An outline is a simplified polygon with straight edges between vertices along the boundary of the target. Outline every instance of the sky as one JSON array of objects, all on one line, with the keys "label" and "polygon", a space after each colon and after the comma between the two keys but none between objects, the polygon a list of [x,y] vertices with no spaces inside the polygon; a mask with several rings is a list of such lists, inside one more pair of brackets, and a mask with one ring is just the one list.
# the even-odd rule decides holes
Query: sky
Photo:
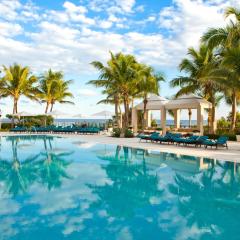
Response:
[{"label": "sky", "polygon": [[[210,27],[220,27],[226,24],[223,14],[225,8],[229,6],[240,7],[240,0],[138,0],[51,0],[0,0],[0,65],[8,66],[14,63],[30,66],[33,73],[39,75],[50,68],[54,70],[60,70],[64,72],[65,78],[75,80],[70,90],[73,92],[75,105],[56,105],[54,109],[67,113],[69,117],[76,114],[91,114],[104,110],[113,110],[112,106],[96,105],[98,101],[104,98],[100,90],[86,84],[90,80],[97,79],[99,73],[89,64],[93,61],[101,61],[105,63],[109,57],[109,51],[116,53],[121,51],[127,54],[134,54],[139,62],[145,63],[164,73],[167,81],[162,84],[160,94],[165,97],[170,97],[178,91],[169,87],[169,81],[175,77],[179,76],[178,66],[181,60],[186,56],[188,47],[197,47],[202,34]],[[19,111],[26,111],[34,113],[44,113],[44,106],[22,97],[19,104]],[[12,112],[12,99],[0,99],[0,108],[5,114]],[[223,101],[217,111],[217,118],[226,115],[230,110]]]}]

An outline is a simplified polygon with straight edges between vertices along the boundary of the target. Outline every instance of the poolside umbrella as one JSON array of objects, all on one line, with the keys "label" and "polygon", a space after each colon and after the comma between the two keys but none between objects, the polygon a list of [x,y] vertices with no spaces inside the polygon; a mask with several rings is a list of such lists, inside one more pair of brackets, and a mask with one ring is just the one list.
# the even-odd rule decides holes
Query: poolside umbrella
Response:
[{"label": "poolside umbrella", "polygon": [[114,115],[112,112],[108,111],[100,111],[102,112],[98,112],[92,115],[92,116],[96,116],[94,117],[98,116],[105,117],[105,119],[110,118]]},{"label": "poolside umbrella", "polygon": [[66,114],[60,111],[55,110],[53,111],[52,111],[48,113],[47,113],[44,115],[57,117],[60,116],[64,115]]},{"label": "poolside umbrella", "polygon": [[[57,117],[61,116],[66,115],[66,114],[60,111],[55,110],[53,111],[52,111],[48,113],[44,114],[47,116],[51,116],[57,119]],[[46,121],[45,124],[46,126]]]},{"label": "poolside umbrella", "polygon": [[16,114],[11,114],[12,116],[17,117],[20,119],[22,116],[23,118],[23,124],[24,122],[24,117],[29,117],[37,115],[35,114],[24,111],[21,112],[15,113]]},{"label": "poolside umbrella", "polygon": [[37,114],[33,114],[28,112],[23,111],[18,113],[12,114],[10,115],[14,116],[21,117],[31,116],[35,116]]},{"label": "poolside umbrella", "polygon": [[89,116],[84,114],[76,114],[78,115],[73,115],[74,118],[85,119],[85,118],[89,118]]},{"label": "poolside umbrella", "polygon": [[104,117],[105,119],[105,129],[106,127],[106,120],[112,118],[112,117],[114,114],[112,112],[108,111],[103,111],[96,113],[91,116],[97,117],[95,116]]}]

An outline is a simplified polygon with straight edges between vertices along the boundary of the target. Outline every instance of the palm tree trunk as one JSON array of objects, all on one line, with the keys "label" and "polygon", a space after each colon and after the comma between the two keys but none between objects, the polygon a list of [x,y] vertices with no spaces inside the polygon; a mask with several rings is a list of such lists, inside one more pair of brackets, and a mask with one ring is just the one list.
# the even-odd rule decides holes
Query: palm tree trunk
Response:
[{"label": "palm tree trunk", "polygon": [[232,117],[231,130],[233,131],[235,130],[236,122],[236,113],[237,115],[236,110],[237,102],[236,93],[234,89],[232,96]]},{"label": "palm tree trunk", "polygon": [[47,114],[49,106],[49,103],[47,102],[45,110],[45,114]]},{"label": "palm tree trunk", "polygon": [[119,126],[121,129],[123,124],[122,123],[122,112],[120,104],[119,106],[119,124],[120,124]]},{"label": "palm tree trunk", "polygon": [[143,120],[143,128],[144,130],[147,126],[147,108],[146,110],[147,106],[147,101],[148,103],[147,98],[144,98],[144,102],[143,100],[144,106],[144,108],[143,117],[144,115]]},{"label": "palm tree trunk", "polygon": [[129,109],[128,98],[126,95],[124,98],[124,102],[123,100],[124,104],[124,108],[125,112],[124,117],[124,128],[127,129],[128,129],[129,123]]},{"label": "palm tree trunk", "polygon": [[215,98],[214,94],[212,94],[211,99],[212,106],[211,111],[211,130],[210,128],[211,133],[210,131],[211,134],[215,134],[215,128],[214,123],[215,125],[215,119],[216,105]]},{"label": "palm tree trunk", "polygon": [[120,128],[120,124],[119,109],[119,96],[115,95],[114,97],[115,105],[115,113],[116,119],[117,127]]},{"label": "palm tree trunk", "polygon": [[12,122],[12,128],[14,125],[15,120],[14,122],[15,115],[17,112],[17,100],[18,99],[14,98],[13,109]]},{"label": "palm tree trunk", "polygon": [[54,111],[53,110],[53,107],[54,103],[52,103],[51,106],[50,112]]}]

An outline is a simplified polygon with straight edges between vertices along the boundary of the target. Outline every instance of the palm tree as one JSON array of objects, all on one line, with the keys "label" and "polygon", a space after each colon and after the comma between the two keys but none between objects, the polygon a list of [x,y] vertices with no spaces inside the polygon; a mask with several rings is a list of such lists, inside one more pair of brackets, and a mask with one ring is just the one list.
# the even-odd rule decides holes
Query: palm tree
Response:
[{"label": "palm tree", "polygon": [[143,127],[146,128],[147,124],[147,106],[149,94],[153,93],[154,94],[158,95],[159,93],[159,83],[160,81],[164,81],[164,77],[162,73],[154,74],[154,71],[152,67],[147,66],[143,64],[139,64],[139,81],[137,85],[138,95],[139,97],[143,98],[144,109],[143,114],[144,118],[143,119]]},{"label": "palm tree", "polygon": [[[117,124],[119,128],[120,126],[119,107],[120,105],[120,95],[118,91],[118,87],[116,78],[114,75],[112,63],[113,54],[111,52],[111,59],[108,61],[106,66],[102,63],[98,61],[95,61],[91,63],[92,66],[97,69],[100,73],[98,80],[92,80],[88,82],[88,84],[92,84],[96,87],[104,88],[103,93],[107,94],[107,98],[105,99],[112,98],[115,106],[115,115],[117,120]],[[113,103],[108,101],[104,103]]]},{"label": "palm tree", "polygon": [[37,93],[39,92],[37,87],[36,86],[37,81],[37,77],[31,74],[30,70],[28,66],[22,67],[21,65],[15,64],[14,65],[9,67],[3,66],[3,70],[4,74],[1,92],[3,97],[7,97],[10,96],[13,100],[13,114],[19,113],[18,112],[18,102],[20,98],[22,95],[28,98],[33,100],[37,100]]},{"label": "palm tree", "polygon": [[50,111],[53,111],[53,107],[56,102],[60,103],[61,104],[74,104],[74,102],[65,99],[68,98],[73,98],[73,94],[69,91],[69,86],[72,82],[72,80],[68,80],[58,79],[56,82],[56,89],[55,94],[53,98],[51,103],[51,107]]},{"label": "palm tree", "polygon": [[[221,81],[226,90],[225,92],[229,93],[226,95],[228,98],[229,94],[230,94],[232,106],[232,119],[231,130],[235,130],[236,120],[236,108],[237,102],[236,98],[237,94],[237,89],[239,84],[237,67],[238,63],[237,64],[238,59],[233,59],[239,57],[238,52],[240,41],[240,10],[232,7],[228,7],[225,12],[225,17],[233,16],[234,20],[231,20],[229,24],[224,28],[211,28],[204,34],[202,38],[202,42],[206,43],[209,48],[216,50],[219,56],[219,61],[222,61],[222,66],[224,69],[220,70],[220,73],[225,80],[226,81]],[[219,81],[220,74],[219,76],[219,69],[217,75]],[[233,70],[228,71],[230,67]]]},{"label": "palm tree", "polygon": [[[118,128],[122,128],[122,111],[121,106],[122,102],[122,98],[119,97],[114,94],[115,90],[113,89],[107,89],[102,91],[103,94],[106,95],[106,98],[99,101],[97,104],[107,104],[114,105],[114,106],[119,108],[117,109],[115,109],[115,121],[113,122],[116,122]],[[116,96],[118,99],[117,101]]]},{"label": "palm tree", "polygon": [[[110,60],[108,61],[106,66],[100,62],[92,62],[93,66],[100,71],[100,74],[98,80],[93,80],[88,82],[88,84],[93,84],[94,86],[104,88],[104,90],[110,91],[114,99],[115,107],[115,112],[116,118],[119,119],[119,108],[120,102],[122,99],[124,106],[125,113],[124,116],[124,127],[127,128],[129,124],[130,103],[132,94],[136,89],[137,81],[136,69],[137,63],[135,59],[132,55],[126,55],[119,53],[115,55],[110,52],[111,56]],[[119,120],[118,121],[118,126],[120,126]]]},{"label": "palm tree", "polygon": [[234,20],[235,21],[230,21],[230,23],[224,28],[210,28],[202,37],[202,42],[207,44],[209,48],[220,48],[221,50],[225,48],[237,47],[239,45],[240,39],[240,10],[237,9],[232,7],[230,7],[225,10],[225,17],[233,16]]},{"label": "palm tree", "polygon": [[222,85],[225,93],[226,102],[231,103],[232,107],[232,119],[231,128],[232,132],[235,129],[236,123],[237,105],[239,101],[238,102],[238,97],[240,93],[240,65],[239,61],[240,57],[240,47],[236,48],[229,48],[224,51],[224,56],[222,59],[221,65],[220,66],[217,70],[213,71],[213,76],[214,74],[218,83]]},{"label": "palm tree", "polygon": [[213,70],[217,67],[219,63],[211,50],[206,45],[202,44],[198,50],[194,49],[189,47],[188,54],[190,58],[183,59],[179,66],[180,71],[183,71],[187,73],[187,76],[181,76],[172,80],[169,84],[173,87],[180,87],[181,89],[177,92],[176,96],[180,96],[186,94],[195,93],[204,97],[212,103],[212,108],[210,113],[211,115],[211,132],[214,133],[215,113],[216,106],[217,102],[216,103],[217,94],[220,89],[219,85],[216,82],[211,74]]},{"label": "palm tree", "polygon": [[125,111],[124,116],[124,127],[127,129],[129,125],[130,105],[132,99],[138,90],[137,91],[138,79],[138,64],[134,56],[130,55],[125,55],[121,53],[114,55],[113,57],[112,55],[112,59],[114,74],[116,77],[118,84],[118,89],[121,95],[123,100],[124,110]]},{"label": "palm tree", "polygon": [[38,95],[42,102],[46,103],[45,113],[47,113],[50,107],[51,107],[50,111],[54,110],[53,109],[53,105],[57,102],[64,103],[73,103],[64,99],[67,97],[73,97],[73,95],[68,91],[69,85],[73,82],[71,81],[66,81],[63,79],[64,77],[63,73],[59,71],[55,72],[50,69],[48,71],[43,74],[40,78],[40,92]]}]

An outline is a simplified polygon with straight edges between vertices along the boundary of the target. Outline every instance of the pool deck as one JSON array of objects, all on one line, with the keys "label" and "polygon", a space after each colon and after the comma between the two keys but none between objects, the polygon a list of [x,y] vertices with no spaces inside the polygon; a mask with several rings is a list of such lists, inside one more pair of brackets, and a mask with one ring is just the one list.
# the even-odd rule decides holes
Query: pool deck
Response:
[{"label": "pool deck", "polygon": [[[240,162],[240,142],[234,142],[228,141],[229,149],[224,148],[224,149],[220,148],[216,150],[215,148],[211,149],[212,148],[205,149],[203,146],[202,148],[190,147],[178,146],[170,144],[164,144],[145,142],[146,141],[139,142],[139,138],[115,138],[105,135],[87,135],[65,134],[56,134],[56,136],[60,136],[77,140],[84,142],[88,142],[102,144],[109,144],[125,146],[150,150],[157,151],[165,152],[169,152],[182,155],[189,155],[199,157],[203,157],[221,160],[229,161]],[[17,135],[18,134],[6,133],[1,132],[0,135],[1,136]],[[26,135],[25,133],[21,135]],[[54,134],[50,134],[53,136]]]}]

